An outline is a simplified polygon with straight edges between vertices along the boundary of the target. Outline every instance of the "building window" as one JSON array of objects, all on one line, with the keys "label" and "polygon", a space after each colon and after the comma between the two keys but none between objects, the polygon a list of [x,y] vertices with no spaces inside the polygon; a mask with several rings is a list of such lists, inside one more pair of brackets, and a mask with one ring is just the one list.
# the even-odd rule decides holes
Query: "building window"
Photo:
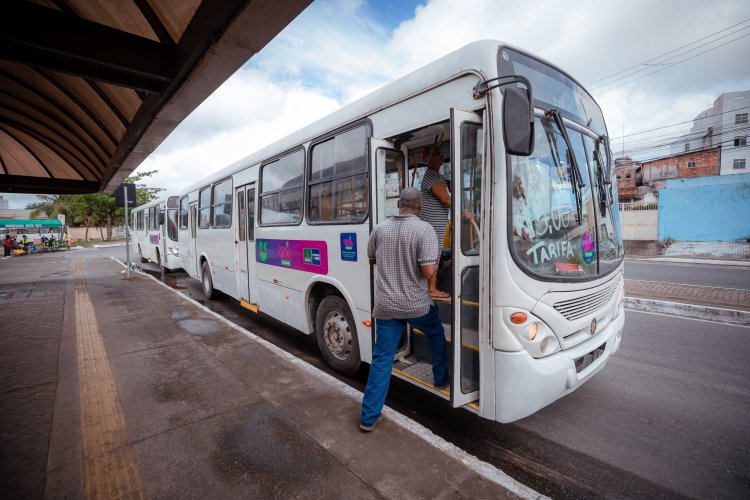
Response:
[{"label": "building window", "polygon": [[688,161],[687,166],[690,169],[692,169],[696,167],[696,161]]},{"label": "building window", "polygon": [[747,146],[747,136],[735,136],[734,141],[734,147],[743,147]]},{"label": "building window", "polygon": [[748,113],[739,113],[735,115],[735,124],[744,124],[748,123]]},{"label": "building window", "polygon": [[687,152],[691,151],[690,150],[690,143],[685,143],[684,147],[684,151]]},{"label": "building window", "polygon": [[745,169],[746,167],[746,159],[734,159],[733,162],[733,169]]}]

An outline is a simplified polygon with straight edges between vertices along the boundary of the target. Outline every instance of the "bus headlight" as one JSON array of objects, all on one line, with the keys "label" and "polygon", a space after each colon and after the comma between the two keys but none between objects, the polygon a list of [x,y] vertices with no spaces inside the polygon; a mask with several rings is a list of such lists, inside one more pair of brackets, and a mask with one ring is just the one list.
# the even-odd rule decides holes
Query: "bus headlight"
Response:
[{"label": "bus headlight", "polygon": [[536,317],[526,312],[514,311],[507,316],[505,322],[507,326],[523,347],[532,357],[539,358],[547,356],[561,350],[561,348],[558,340],[548,325]]},{"label": "bus headlight", "polygon": [[174,256],[179,256],[179,248],[174,246],[169,246],[168,249],[169,253],[170,253]]}]

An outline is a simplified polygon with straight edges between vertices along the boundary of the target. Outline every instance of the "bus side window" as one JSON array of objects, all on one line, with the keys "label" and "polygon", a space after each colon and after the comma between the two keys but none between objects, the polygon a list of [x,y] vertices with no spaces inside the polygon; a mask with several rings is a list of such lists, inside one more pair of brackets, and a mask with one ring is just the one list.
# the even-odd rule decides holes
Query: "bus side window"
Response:
[{"label": "bus side window", "polygon": [[308,217],[311,222],[363,222],[368,216],[368,164],[366,156],[367,127],[362,125],[338,134],[312,146],[309,177]]}]

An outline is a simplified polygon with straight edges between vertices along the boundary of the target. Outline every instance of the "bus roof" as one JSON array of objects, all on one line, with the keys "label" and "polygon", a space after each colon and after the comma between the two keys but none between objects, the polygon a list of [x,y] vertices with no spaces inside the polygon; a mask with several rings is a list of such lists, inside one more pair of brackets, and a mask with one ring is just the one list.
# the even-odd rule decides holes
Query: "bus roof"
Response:
[{"label": "bus roof", "polygon": [[351,123],[363,118],[376,111],[387,107],[410,95],[415,95],[451,77],[473,71],[492,71],[494,74],[484,74],[485,77],[495,76],[497,51],[500,46],[510,46],[503,42],[495,40],[480,40],[471,43],[428,64],[390,83],[320,119],[257,151],[231,164],[180,190],[181,195],[192,192],[213,182],[229,176],[241,170],[312,140],[336,129],[344,124]]},{"label": "bus roof", "polygon": [[50,219],[46,220],[40,219],[39,220],[33,219],[0,219],[0,229],[17,229],[40,228],[49,228],[62,227],[62,222],[57,219]]}]

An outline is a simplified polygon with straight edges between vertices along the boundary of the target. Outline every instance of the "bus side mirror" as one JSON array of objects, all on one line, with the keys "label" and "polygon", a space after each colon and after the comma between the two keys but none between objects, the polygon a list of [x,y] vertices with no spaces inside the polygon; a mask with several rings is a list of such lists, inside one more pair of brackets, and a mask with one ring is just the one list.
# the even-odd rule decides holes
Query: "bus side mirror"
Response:
[{"label": "bus side mirror", "polygon": [[504,92],[502,119],[506,152],[513,155],[528,156],[532,153],[534,142],[534,122],[533,109],[530,105],[529,91],[518,87],[507,87]]}]

